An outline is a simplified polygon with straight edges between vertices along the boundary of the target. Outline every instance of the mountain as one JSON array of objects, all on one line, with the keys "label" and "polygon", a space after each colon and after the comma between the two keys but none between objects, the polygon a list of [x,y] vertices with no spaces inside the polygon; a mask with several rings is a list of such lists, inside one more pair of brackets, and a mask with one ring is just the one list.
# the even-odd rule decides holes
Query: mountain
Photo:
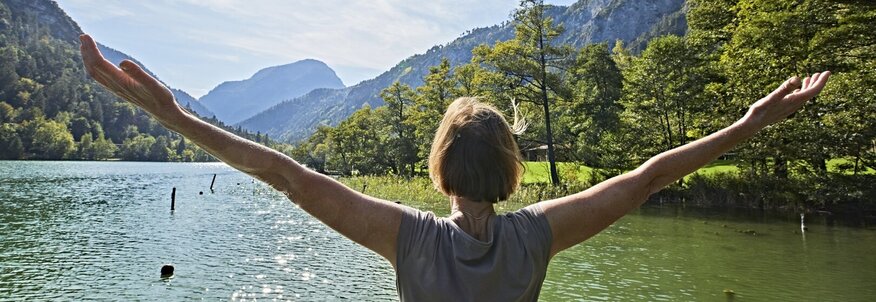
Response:
[{"label": "mountain", "polygon": [[[56,2],[52,1],[16,0],[3,0],[4,7],[8,10],[10,14],[9,19],[3,19],[12,21],[11,23],[15,23],[14,19],[27,19],[23,21],[29,24],[39,24],[44,27],[56,38],[65,42],[72,43],[78,45],[78,37],[82,32],[79,26],[60,8]],[[0,24],[1,28],[12,24]]]},{"label": "mountain", "polygon": [[[243,128],[268,134],[273,138],[293,142],[306,138],[320,125],[335,125],[365,104],[375,107],[383,104],[378,93],[396,80],[414,87],[421,86],[423,76],[427,74],[429,67],[439,64],[442,58],[447,58],[453,67],[470,62],[472,49],[481,44],[493,44],[514,38],[514,26],[510,21],[498,25],[470,30],[450,43],[435,46],[424,53],[411,56],[377,77],[346,88],[332,91],[316,90],[294,99],[283,102],[240,123]],[[556,23],[564,25],[565,31],[556,41],[579,47],[592,43],[621,40],[633,50],[642,50],[650,38],[666,34],[684,35],[687,27],[684,11],[684,0],[662,0],[644,1],[622,0],[581,0],[570,6],[549,6],[546,11]]]},{"label": "mountain", "polygon": [[266,68],[259,71],[247,80],[224,82],[199,99],[200,101],[214,112],[219,119],[229,124],[237,123],[283,101],[299,97],[315,89],[324,88],[344,89],[344,85],[331,68],[321,61],[308,59],[289,64]]},{"label": "mountain", "polygon": [[[208,109],[196,99],[182,90],[170,87],[171,90],[177,102],[182,106],[190,109],[199,115],[205,117],[211,117],[215,115],[213,112]],[[117,65],[124,60],[130,60],[143,67],[145,72],[146,72],[160,81],[159,77],[148,69],[145,65],[128,55],[97,42],[98,48],[107,60]],[[165,86],[169,86],[165,82]]]},{"label": "mountain", "polygon": [[[28,24],[38,24],[47,28],[53,37],[65,42],[75,45],[79,44],[78,36],[83,33],[79,25],[61,9],[55,1],[48,1],[42,0],[38,1],[28,0],[2,0],[13,17],[24,18]],[[213,115],[207,108],[197,103],[195,99],[183,91],[178,89],[171,88],[179,103],[184,107],[188,105],[196,112],[202,116],[209,117]],[[125,59],[131,60],[144,67],[144,65],[128,55],[106,46],[98,43],[98,47],[108,60],[116,64]],[[154,77],[159,78],[153,73],[147,69],[146,71]],[[0,30],[3,27],[8,25],[0,24]]]}]

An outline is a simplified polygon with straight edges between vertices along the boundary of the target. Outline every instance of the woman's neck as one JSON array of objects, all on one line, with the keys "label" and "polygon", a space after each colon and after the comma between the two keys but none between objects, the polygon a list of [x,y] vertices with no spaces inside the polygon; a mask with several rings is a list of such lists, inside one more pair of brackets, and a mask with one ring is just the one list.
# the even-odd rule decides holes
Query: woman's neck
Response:
[{"label": "woman's neck", "polygon": [[463,197],[455,196],[451,196],[451,213],[448,218],[458,226],[465,232],[476,239],[483,241],[488,241],[490,237],[490,224],[496,213],[491,202],[477,202],[469,200]]}]

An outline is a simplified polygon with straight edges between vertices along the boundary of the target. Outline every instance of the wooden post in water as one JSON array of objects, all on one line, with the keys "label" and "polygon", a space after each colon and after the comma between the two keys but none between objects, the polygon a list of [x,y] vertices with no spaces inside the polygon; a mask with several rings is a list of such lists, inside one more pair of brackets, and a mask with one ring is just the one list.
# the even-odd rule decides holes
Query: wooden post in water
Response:
[{"label": "wooden post in water", "polygon": [[211,182],[210,189],[211,193],[214,193],[214,189],[213,189],[215,182],[217,174],[214,174]]},{"label": "wooden post in water", "polygon": [[173,187],[171,197],[171,211],[174,211],[175,209],[175,197],[176,189],[177,188]]}]

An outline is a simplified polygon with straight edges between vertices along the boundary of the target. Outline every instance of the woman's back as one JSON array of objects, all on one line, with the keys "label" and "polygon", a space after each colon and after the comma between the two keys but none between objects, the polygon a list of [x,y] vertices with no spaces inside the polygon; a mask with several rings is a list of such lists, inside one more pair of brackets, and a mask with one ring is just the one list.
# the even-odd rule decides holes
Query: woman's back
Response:
[{"label": "woman's back", "polygon": [[430,212],[422,212],[410,209],[404,214],[399,231],[397,261],[397,287],[402,301],[533,301],[537,299],[550,257],[551,231],[547,220],[537,204],[515,212],[491,217],[488,241],[480,241],[472,237],[447,218],[437,218]]}]

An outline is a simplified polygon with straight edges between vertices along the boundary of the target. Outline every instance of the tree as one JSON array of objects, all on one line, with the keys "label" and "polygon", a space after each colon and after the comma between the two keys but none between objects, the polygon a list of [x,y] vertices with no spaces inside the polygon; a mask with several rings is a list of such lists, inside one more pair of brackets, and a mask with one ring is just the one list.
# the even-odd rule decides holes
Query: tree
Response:
[{"label": "tree", "polygon": [[577,57],[569,84],[573,91],[573,98],[558,103],[557,110],[562,113],[559,117],[557,123],[560,127],[557,132],[558,140],[572,147],[578,158],[583,159],[585,163],[591,166],[621,168],[622,163],[606,161],[610,156],[606,149],[610,143],[607,139],[613,133],[618,131],[620,126],[620,114],[624,108],[619,103],[622,93],[622,75],[615,62],[611,57],[607,43],[588,45],[581,49]]},{"label": "tree", "polygon": [[475,56],[473,60],[481,62],[506,78],[513,86],[508,88],[513,98],[523,101],[529,101],[543,107],[546,144],[552,184],[559,184],[559,178],[556,166],[550,107],[551,100],[568,93],[564,88],[561,74],[567,67],[572,51],[568,45],[553,45],[552,41],[564,31],[561,26],[555,26],[552,19],[545,12],[545,6],[541,0],[522,0],[519,8],[514,12],[515,38],[507,41],[496,43],[494,47],[478,46],[473,52]]},{"label": "tree", "polygon": [[33,138],[31,149],[37,159],[65,159],[71,155],[76,151],[75,144],[73,137],[69,132],[65,124],[51,120],[41,120],[35,122],[37,125]]},{"label": "tree", "polygon": [[5,102],[0,102],[0,124],[5,123],[10,123],[14,121],[15,117],[15,110],[12,106]]},{"label": "tree", "polygon": [[820,100],[828,108],[833,108],[822,114],[823,124],[829,134],[828,145],[831,154],[841,157],[849,157],[854,160],[851,169],[855,175],[866,167],[876,168],[876,87],[874,77],[876,77],[876,69],[868,72],[854,72],[838,74],[831,79],[832,85],[827,86]]},{"label": "tree", "polygon": [[416,89],[418,94],[415,100],[415,106],[413,111],[410,115],[410,124],[414,125],[416,143],[418,151],[418,158],[423,159],[428,158],[434,136],[444,112],[452,101],[454,88],[449,61],[445,57],[440,64],[429,68],[429,72],[424,78],[424,84]]},{"label": "tree", "polygon": [[695,122],[701,115],[706,102],[702,93],[708,80],[703,72],[705,64],[683,38],[675,36],[665,36],[651,40],[641,57],[633,59],[624,74],[624,106],[628,108],[633,124],[644,128],[639,133],[652,133],[652,137],[644,137],[639,142],[646,153],[641,156],[647,158],[657,153],[683,145],[695,138],[693,134],[702,132],[694,129]]},{"label": "tree", "polygon": [[367,105],[352,114],[348,119],[343,121],[329,133],[330,151],[327,166],[340,171],[344,174],[383,174],[390,170],[393,162],[387,153],[387,134],[391,131],[387,124],[379,118],[384,114],[379,113],[387,108],[383,107],[373,110]]},{"label": "tree", "polygon": [[321,173],[326,173],[326,165],[328,154],[330,152],[328,139],[333,128],[326,126],[320,126],[307,140],[292,150],[292,157],[302,164],[309,168]]},{"label": "tree", "polygon": [[413,90],[407,85],[396,81],[392,85],[381,92],[387,110],[383,111],[388,115],[384,119],[389,123],[392,128],[393,132],[389,139],[390,152],[390,156],[395,159],[398,163],[394,169],[399,175],[407,173],[410,177],[414,174],[415,166],[418,159],[417,155],[418,151],[415,141],[414,132],[414,127],[411,123],[409,115],[411,112],[416,96]]},{"label": "tree", "polygon": [[[727,43],[722,47],[723,51],[720,61],[723,71],[727,78],[727,88],[734,93],[728,111],[741,114],[751,102],[765,95],[791,75],[806,75],[825,69],[820,60],[813,60],[811,56],[814,50],[812,40],[820,31],[837,26],[836,14],[822,12],[838,12],[839,4],[818,0],[788,1],[739,0],[735,7],[736,15],[732,35]],[[768,128],[742,145],[737,154],[743,159],[752,163],[752,171],[758,173],[769,173],[785,179],[789,173],[789,163],[810,162],[816,170],[826,170],[824,162],[829,158],[826,138],[828,134],[815,115],[820,102],[816,99],[788,121]]]},{"label": "tree", "polygon": [[155,141],[150,147],[149,150],[148,159],[151,161],[168,161],[170,158],[171,151],[168,147],[170,142],[166,136],[158,136]]},{"label": "tree", "polygon": [[186,142],[184,137],[180,137],[179,141],[177,142],[176,155],[178,156],[182,156],[186,149]]},{"label": "tree", "polygon": [[0,159],[6,160],[13,159],[22,159],[24,151],[24,147],[22,141],[18,136],[15,124],[6,123],[4,124],[0,124]]},{"label": "tree", "polygon": [[16,70],[17,54],[16,56],[17,48],[13,46],[9,46],[0,48],[0,100],[13,101],[16,97],[19,90],[18,86],[20,77]]},{"label": "tree", "polygon": [[70,131],[73,136],[74,140],[81,140],[81,137],[86,134],[91,137],[91,126],[89,122],[85,117],[79,116],[80,117],[73,118],[70,122]]},{"label": "tree", "polygon": [[155,143],[156,139],[148,134],[142,134],[125,140],[120,149],[120,154],[122,159],[132,161],[146,161],[150,159],[150,150]]},{"label": "tree", "polygon": [[91,160],[104,160],[109,159],[113,157],[118,148],[113,142],[106,138],[101,134],[91,145],[91,149],[88,153]]},{"label": "tree", "polygon": [[92,150],[92,139],[90,135],[85,135],[81,137],[81,138],[78,144],[76,155],[75,157],[78,159],[90,160],[92,157],[90,153]]}]

